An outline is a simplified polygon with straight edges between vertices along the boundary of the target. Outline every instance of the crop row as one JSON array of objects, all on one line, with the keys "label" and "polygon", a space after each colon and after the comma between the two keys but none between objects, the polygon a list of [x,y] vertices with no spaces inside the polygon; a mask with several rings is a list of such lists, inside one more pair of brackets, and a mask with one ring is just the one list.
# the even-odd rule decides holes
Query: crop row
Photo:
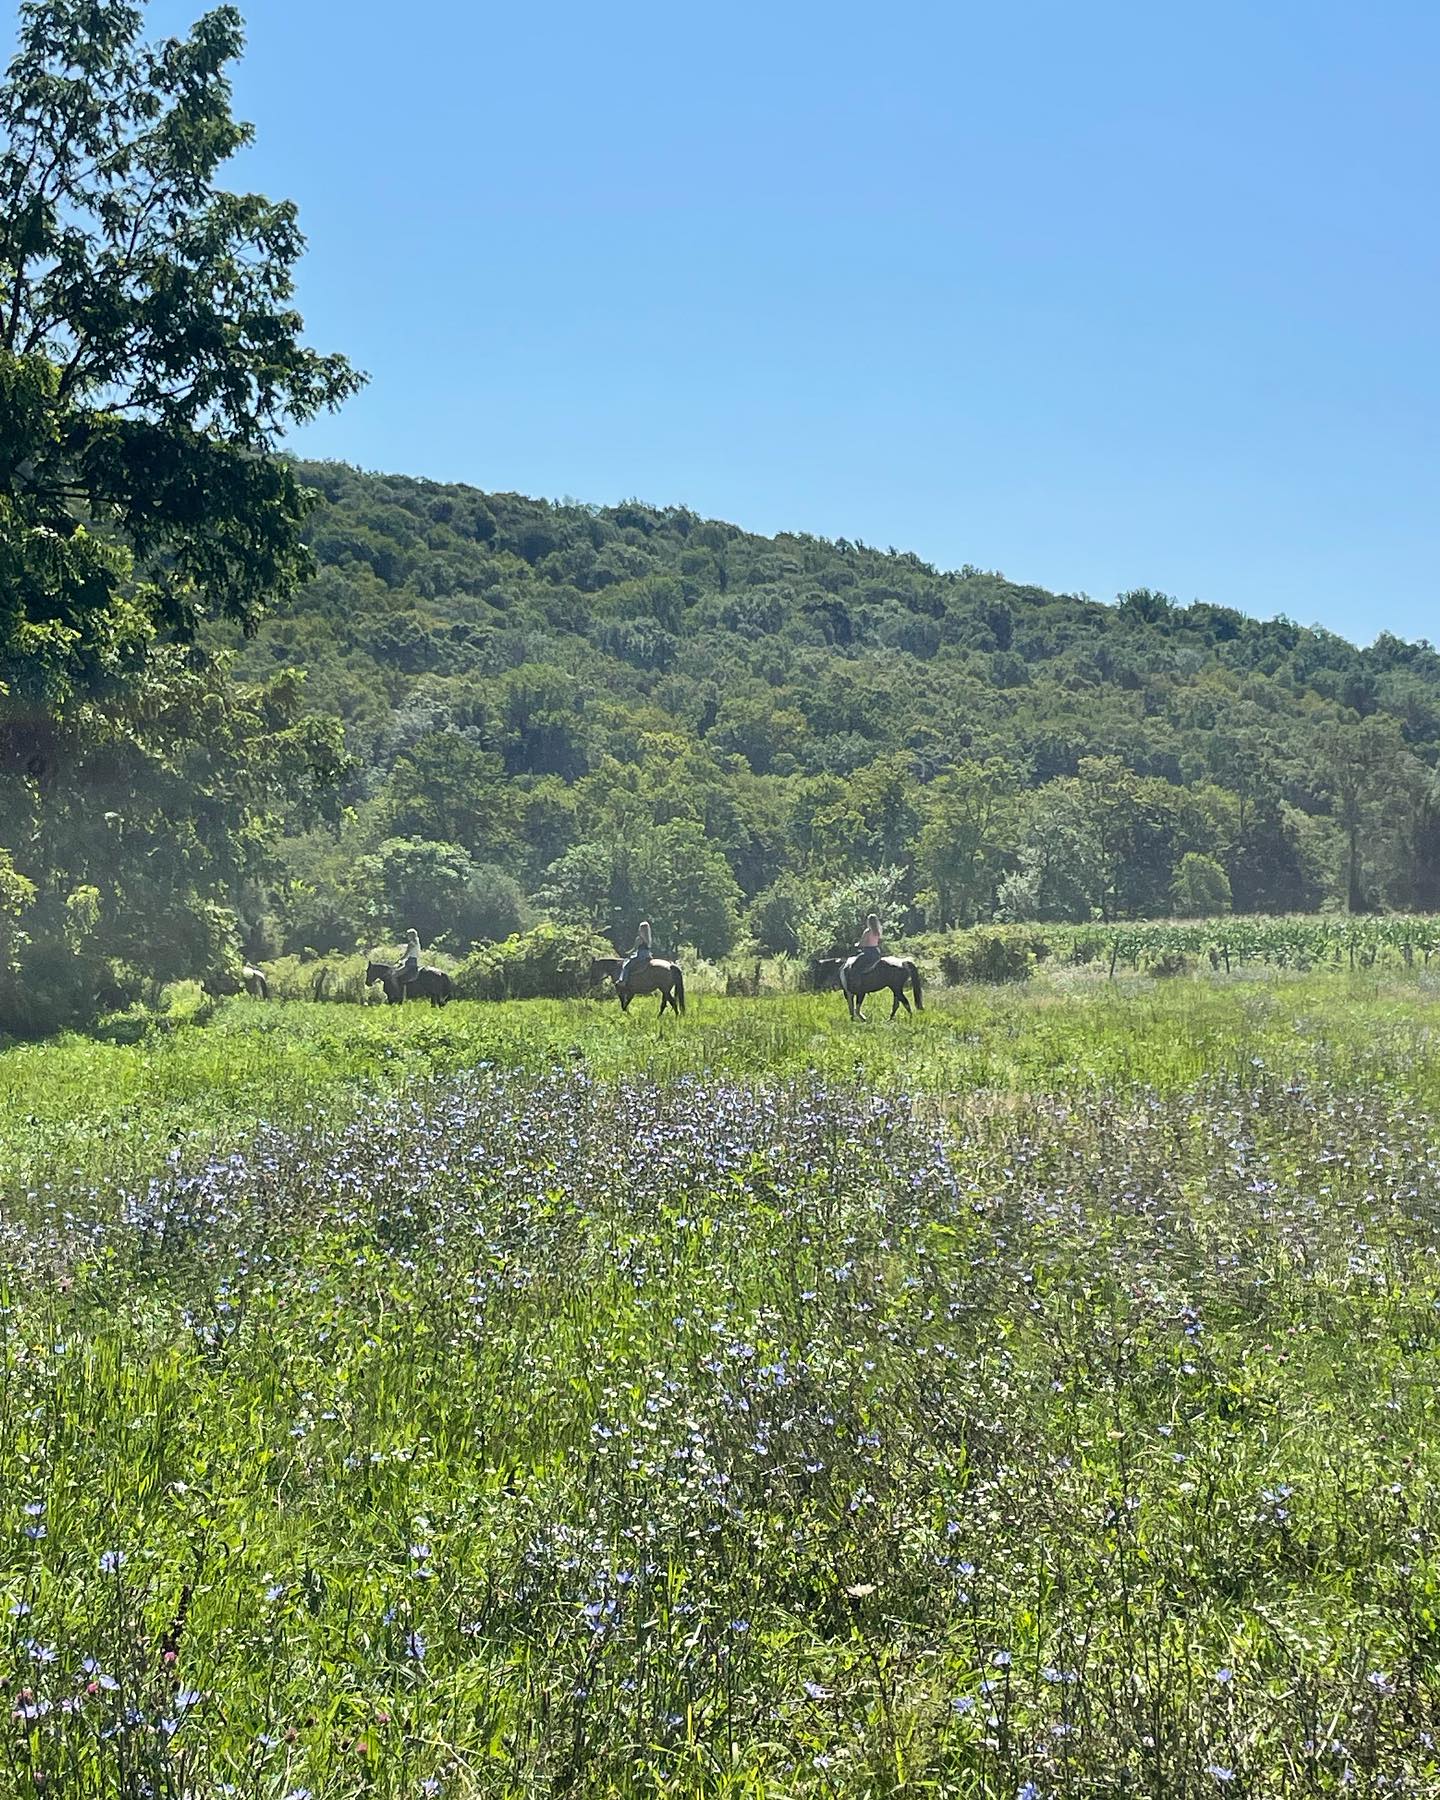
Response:
[{"label": "crop row", "polygon": [[1166,920],[1031,928],[1055,960],[1079,964],[1105,960],[1112,970],[1122,965],[1141,966],[1168,955],[1209,960],[1213,967],[1229,969],[1255,963],[1303,969],[1328,965],[1355,968],[1387,963],[1406,966],[1427,965],[1440,946],[1440,915],[1401,915],[1366,917],[1320,915],[1281,917],[1222,917],[1200,920]]}]

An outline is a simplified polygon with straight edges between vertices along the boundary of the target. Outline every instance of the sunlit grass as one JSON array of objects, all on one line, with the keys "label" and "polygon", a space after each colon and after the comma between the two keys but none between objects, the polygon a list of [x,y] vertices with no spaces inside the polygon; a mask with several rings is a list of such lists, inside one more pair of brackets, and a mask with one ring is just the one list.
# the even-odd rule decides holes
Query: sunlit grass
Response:
[{"label": "sunlit grass", "polygon": [[644,1004],[627,1016],[603,1002],[454,1003],[444,1010],[228,1001],[208,1025],[151,1030],[131,1044],[76,1038],[0,1052],[0,1174],[13,1185],[62,1171],[69,1177],[152,1166],[177,1144],[223,1141],[258,1121],[291,1122],[388,1091],[411,1079],[458,1073],[480,1065],[537,1070],[577,1057],[598,1077],[638,1076],[661,1082],[699,1072],[787,1081],[816,1075],[906,1093],[953,1096],[994,1089],[1029,1093],[1141,1081],[1165,1090],[1218,1071],[1238,1072],[1257,1058],[1276,1071],[1396,1069],[1407,1086],[1435,1094],[1440,1076],[1440,981],[1419,973],[1163,983],[1062,979],[1019,989],[938,989],[923,1014],[887,1022],[884,1001],[873,1001],[870,1027],[850,1026],[839,996],[699,997],[684,1020],[658,1022]]},{"label": "sunlit grass", "polygon": [[851,1028],[836,996],[699,1002],[676,1024],[593,1004],[386,1009],[228,1003],[212,1020],[119,1045],[72,1040],[1,1055],[0,1625],[9,1625],[0,1790],[85,1796],[691,1794],[1225,1794],[1433,1792],[1440,1644],[1440,1163],[1434,985],[1418,974],[1257,982],[1087,983],[938,993],[920,1018]]}]

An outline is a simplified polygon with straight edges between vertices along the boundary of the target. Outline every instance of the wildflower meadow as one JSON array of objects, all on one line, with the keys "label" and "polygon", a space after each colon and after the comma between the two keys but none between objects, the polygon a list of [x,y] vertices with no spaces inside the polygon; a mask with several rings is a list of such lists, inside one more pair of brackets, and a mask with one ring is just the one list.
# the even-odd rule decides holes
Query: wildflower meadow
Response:
[{"label": "wildflower meadow", "polygon": [[1440,1407],[1440,981],[1415,971],[944,993],[917,1019],[851,1028],[836,996],[698,1001],[675,1023],[583,1003],[372,1010],[226,1003],[211,1020],[121,1043],[66,1040],[0,1056],[0,1668],[4,1794],[334,1800],[363,1796],[1112,1796],[1426,1795],[1440,1791]]}]

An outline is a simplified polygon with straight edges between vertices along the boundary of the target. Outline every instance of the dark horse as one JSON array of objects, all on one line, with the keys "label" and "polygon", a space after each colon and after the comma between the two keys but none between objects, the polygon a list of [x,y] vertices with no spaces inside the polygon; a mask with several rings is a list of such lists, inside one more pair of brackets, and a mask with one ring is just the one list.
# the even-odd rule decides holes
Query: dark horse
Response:
[{"label": "dark horse", "polygon": [[663,1016],[667,1008],[680,1014],[685,1012],[685,994],[682,969],[678,962],[655,958],[633,969],[624,986],[619,979],[622,961],[619,957],[596,958],[591,965],[592,978],[607,978],[612,981],[623,1011],[627,1012],[634,997],[655,992],[660,994],[659,1016]]},{"label": "dark horse", "polygon": [[426,966],[419,969],[414,979],[406,985],[399,981],[397,965],[373,962],[367,963],[365,982],[367,989],[376,982],[383,984],[386,1004],[401,1004],[408,998],[428,998],[433,1007],[441,1007],[452,998],[453,985],[448,974],[437,968]]},{"label": "dark horse", "polygon": [[846,997],[851,1019],[867,1022],[863,1009],[864,998],[888,988],[892,995],[892,1020],[902,1005],[908,1014],[912,1009],[904,991],[908,983],[913,989],[915,1011],[923,1010],[921,980],[913,960],[894,957],[882,957],[867,968],[856,969],[858,958],[821,959],[816,966],[817,978],[822,986],[838,985]]}]

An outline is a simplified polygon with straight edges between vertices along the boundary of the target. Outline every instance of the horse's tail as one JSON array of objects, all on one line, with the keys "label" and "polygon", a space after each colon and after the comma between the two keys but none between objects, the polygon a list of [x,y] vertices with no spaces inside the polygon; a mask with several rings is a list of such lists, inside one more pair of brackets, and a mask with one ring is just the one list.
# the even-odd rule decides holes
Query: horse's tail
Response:
[{"label": "horse's tail", "polygon": [[910,975],[913,991],[914,1003],[916,1011],[923,1010],[921,980],[918,965],[912,961],[910,965]]},{"label": "horse's tail", "polygon": [[453,993],[453,984],[449,975],[443,971],[439,971],[438,985],[440,1001],[442,1005],[449,1002]]},{"label": "horse's tail", "polygon": [[683,1015],[685,1009],[685,993],[682,969],[678,963],[674,965],[674,1004]]}]

